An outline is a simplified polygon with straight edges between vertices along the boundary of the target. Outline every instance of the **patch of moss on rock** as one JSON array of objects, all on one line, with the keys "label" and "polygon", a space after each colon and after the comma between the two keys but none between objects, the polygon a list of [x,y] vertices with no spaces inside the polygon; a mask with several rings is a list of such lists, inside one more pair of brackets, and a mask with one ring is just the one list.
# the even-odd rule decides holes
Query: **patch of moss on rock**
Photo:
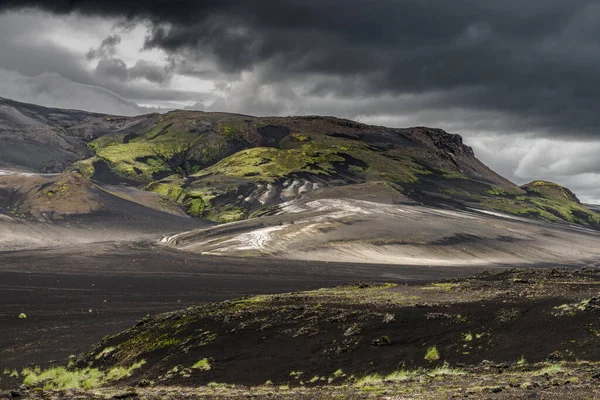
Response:
[{"label": "patch of moss on rock", "polygon": [[95,172],[94,164],[99,158],[94,156],[94,157],[75,162],[65,170],[68,172],[78,172],[87,179],[93,179]]},{"label": "patch of moss on rock", "polygon": [[146,187],[146,190],[152,191],[157,193],[163,196],[168,197],[179,203],[183,203],[187,195],[187,191],[177,184],[171,183],[156,182],[151,184]]},{"label": "patch of moss on rock", "polygon": [[240,207],[232,206],[227,206],[220,208],[212,208],[207,211],[204,215],[204,217],[214,222],[221,223],[228,223],[242,220],[246,218],[248,214],[247,210]]},{"label": "patch of moss on rock", "polygon": [[186,204],[188,214],[195,217],[199,217],[203,215],[204,211],[207,209],[208,205],[203,199],[202,197],[194,197],[196,198],[191,198],[187,200]]}]

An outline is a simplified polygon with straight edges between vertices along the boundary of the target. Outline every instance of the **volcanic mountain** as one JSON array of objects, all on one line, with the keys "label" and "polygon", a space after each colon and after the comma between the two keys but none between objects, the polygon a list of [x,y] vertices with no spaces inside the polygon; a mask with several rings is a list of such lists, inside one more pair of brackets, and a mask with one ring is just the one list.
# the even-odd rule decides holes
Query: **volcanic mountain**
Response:
[{"label": "volcanic mountain", "polygon": [[[473,257],[488,262],[523,260],[548,261],[574,250],[580,258],[591,257],[596,233],[581,228],[600,229],[600,215],[582,205],[572,191],[550,182],[538,181],[519,187],[482,164],[459,135],[424,127],[401,129],[367,125],[339,118],[315,116],[287,117],[256,117],[236,114],[182,111],[127,117],[54,109],[0,99],[0,168],[6,170],[0,180],[0,205],[10,219],[49,226],[66,218],[117,215],[134,203],[139,215],[156,212],[172,222],[163,234],[199,229],[165,238],[163,242],[196,252],[244,255],[270,255],[305,258],[392,262],[469,262]],[[555,250],[558,241],[575,243],[569,250]],[[205,228],[205,224],[227,224]]]}]

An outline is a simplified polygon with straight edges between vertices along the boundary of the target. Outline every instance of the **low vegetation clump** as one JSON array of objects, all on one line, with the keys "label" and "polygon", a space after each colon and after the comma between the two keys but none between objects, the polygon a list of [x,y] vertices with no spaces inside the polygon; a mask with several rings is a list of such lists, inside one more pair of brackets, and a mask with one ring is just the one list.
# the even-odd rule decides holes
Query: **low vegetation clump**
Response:
[{"label": "low vegetation clump", "polygon": [[456,283],[442,282],[438,283],[434,283],[427,287],[424,287],[423,290],[438,290],[442,291],[449,292],[460,287],[460,285]]},{"label": "low vegetation clump", "polygon": [[97,400],[104,399],[154,398],[169,399],[224,398],[269,398],[314,399],[350,398],[354,399],[381,398],[425,398],[430,399],[469,398],[477,399],[502,398],[517,399],[539,397],[538,394],[552,398],[599,398],[600,392],[594,374],[589,373],[594,370],[594,364],[580,363],[567,366],[560,370],[545,371],[540,364],[528,369],[517,367],[505,367],[500,374],[496,368],[471,368],[467,370],[440,367],[435,370],[400,370],[387,375],[383,374],[371,374],[361,378],[349,377],[345,381],[325,382],[322,377],[316,376],[309,380],[296,385],[286,384],[276,384],[270,379],[263,383],[249,386],[211,381],[201,385],[185,386],[159,386],[154,382],[148,382],[136,388],[115,386],[88,390],[77,389],[66,392],[46,391],[37,389],[31,390],[23,390],[20,395],[27,399],[38,400],[67,396]]},{"label": "low vegetation clump", "polygon": [[535,375],[550,375],[558,373],[564,371],[564,368],[562,364],[558,363],[554,364],[552,364],[542,368],[538,370],[533,373]]},{"label": "low vegetation clump", "polygon": [[379,384],[385,382],[397,382],[408,381],[420,378],[421,377],[430,377],[456,375],[464,375],[468,373],[463,369],[453,368],[447,364],[442,365],[442,366],[431,369],[426,369],[424,368],[412,370],[402,369],[398,370],[386,375],[382,374],[372,374],[366,375],[356,380],[356,384],[360,386]]},{"label": "low vegetation clump", "polygon": [[23,379],[23,384],[33,387],[41,387],[45,389],[56,389],[61,390],[75,388],[92,389],[131,376],[133,371],[143,366],[146,362],[142,360],[127,367],[117,366],[105,371],[95,368],[76,369],[63,367],[56,367],[43,370],[39,367],[33,368],[26,368],[20,374]]},{"label": "low vegetation clump", "polygon": [[553,315],[558,316],[566,315],[573,316],[579,312],[582,312],[586,310],[590,304],[591,299],[585,299],[576,303],[564,304],[554,307],[553,311]]},{"label": "low vegetation clump", "polygon": [[15,369],[12,369],[4,368],[3,373],[3,375],[8,376],[11,378],[19,378],[20,376],[19,372]]},{"label": "low vegetation clump", "polygon": [[105,348],[94,357],[97,359],[97,360],[109,355],[114,352],[118,348],[111,346]]},{"label": "low vegetation clump", "polygon": [[202,371],[207,371],[211,369],[211,366],[209,360],[206,358],[204,358],[200,360],[193,365],[192,368],[195,369]]},{"label": "low vegetation clump", "polygon": [[292,140],[296,142],[305,142],[310,140],[310,136],[302,134],[292,134],[291,137]]},{"label": "low vegetation clump", "polygon": [[440,355],[436,346],[434,346],[429,348],[428,349],[424,358],[427,361],[432,362],[436,361],[440,359]]}]

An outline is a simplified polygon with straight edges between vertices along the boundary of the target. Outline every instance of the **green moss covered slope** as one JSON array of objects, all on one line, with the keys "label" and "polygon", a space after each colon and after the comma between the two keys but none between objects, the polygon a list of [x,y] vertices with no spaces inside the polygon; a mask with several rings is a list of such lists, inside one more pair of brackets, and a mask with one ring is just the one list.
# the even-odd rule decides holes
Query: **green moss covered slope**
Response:
[{"label": "green moss covered slope", "polygon": [[594,227],[600,226],[599,216],[581,205],[573,193],[555,184],[539,181],[519,187],[490,170],[476,158],[471,148],[463,144],[461,137],[437,129],[423,128],[395,129],[368,125],[330,117],[315,117],[259,118],[240,115],[191,111],[174,111],[154,119],[138,132],[114,133],[102,136],[88,143],[93,157],[75,163],[70,167],[91,179],[136,185],[170,198],[182,205],[191,216],[208,218],[216,222],[229,222],[267,213],[276,205],[328,187],[341,187],[369,182],[384,182],[408,199],[424,203],[445,203],[460,207],[475,207],[554,222],[565,222]]}]

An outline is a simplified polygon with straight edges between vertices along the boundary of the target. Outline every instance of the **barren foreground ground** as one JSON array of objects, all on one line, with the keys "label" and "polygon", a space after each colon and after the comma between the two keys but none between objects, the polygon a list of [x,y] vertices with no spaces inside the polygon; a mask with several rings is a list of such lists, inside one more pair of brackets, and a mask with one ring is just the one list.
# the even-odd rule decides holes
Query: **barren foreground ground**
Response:
[{"label": "barren foreground ground", "polygon": [[[600,270],[595,267],[579,269],[557,268],[499,269],[465,277],[473,269],[426,268],[294,263],[281,265],[276,260],[255,262],[251,267],[243,260],[197,258],[190,268],[164,266],[165,260],[185,256],[167,250],[141,246],[127,251],[137,257],[124,263],[128,272],[105,267],[114,282],[128,280],[135,287],[131,269],[143,255],[153,254],[150,270],[137,279],[148,279],[145,291],[134,290],[140,298],[152,296],[167,299],[162,307],[180,310],[141,319],[134,325],[129,321],[149,311],[150,306],[126,308],[124,290],[99,278],[98,270],[92,269],[82,276],[96,278],[106,289],[97,288],[97,299],[112,293],[105,305],[85,311],[89,304],[74,305],[76,296],[61,303],[70,316],[63,325],[71,325],[72,340],[59,339],[74,351],[88,350],[70,358],[68,369],[32,361],[41,354],[29,353],[32,366],[4,370],[2,387],[23,387],[3,394],[6,398],[21,397],[36,399],[240,399],[245,398],[306,399],[355,398],[418,399],[472,398],[479,399],[600,399],[598,384],[600,380]],[[34,329],[37,311],[10,326],[7,345],[23,338],[25,344],[34,332],[51,332],[61,325],[46,318]],[[296,287],[325,287],[317,290],[247,297],[187,307],[190,303],[235,296],[242,292],[285,292]],[[84,348],[100,334],[121,329],[120,323],[133,326],[119,334],[103,337],[96,346]],[[106,250],[121,251],[110,246],[95,249],[95,259],[111,259]],[[69,262],[64,262],[71,277],[82,273]],[[51,259],[55,252],[41,252],[35,260]],[[183,290],[196,294],[180,302],[176,302]],[[38,340],[39,349],[47,352],[51,344]],[[374,283],[346,283],[369,277]],[[238,286],[225,284],[245,274],[248,279],[236,279]],[[219,265],[227,265],[227,274],[218,273]],[[25,358],[13,357],[13,363],[26,363]],[[78,321],[76,314],[96,317]],[[171,271],[162,277],[158,265]],[[80,261],[91,255],[85,253],[74,258]],[[449,275],[464,277],[439,280]],[[189,288],[199,284],[195,292]]]},{"label": "barren foreground ground", "polygon": [[[235,298],[246,295],[290,292],[351,283],[361,280],[380,282],[421,282],[471,274],[482,268],[422,267],[324,263],[280,260],[207,257],[144,244],[96,244],[69,248],[7,252],[0,255],[0,368],[22,368],[30,364],[47,365],[52,361],[65,364],[68,356],[87,350],[105,335],[118,333],[146,315],[181,309],[189,306]],[[4,376],[0,376],[0,388],[6,387]],[[18,319],[20,313],[26,313],[27,319]]]}]

